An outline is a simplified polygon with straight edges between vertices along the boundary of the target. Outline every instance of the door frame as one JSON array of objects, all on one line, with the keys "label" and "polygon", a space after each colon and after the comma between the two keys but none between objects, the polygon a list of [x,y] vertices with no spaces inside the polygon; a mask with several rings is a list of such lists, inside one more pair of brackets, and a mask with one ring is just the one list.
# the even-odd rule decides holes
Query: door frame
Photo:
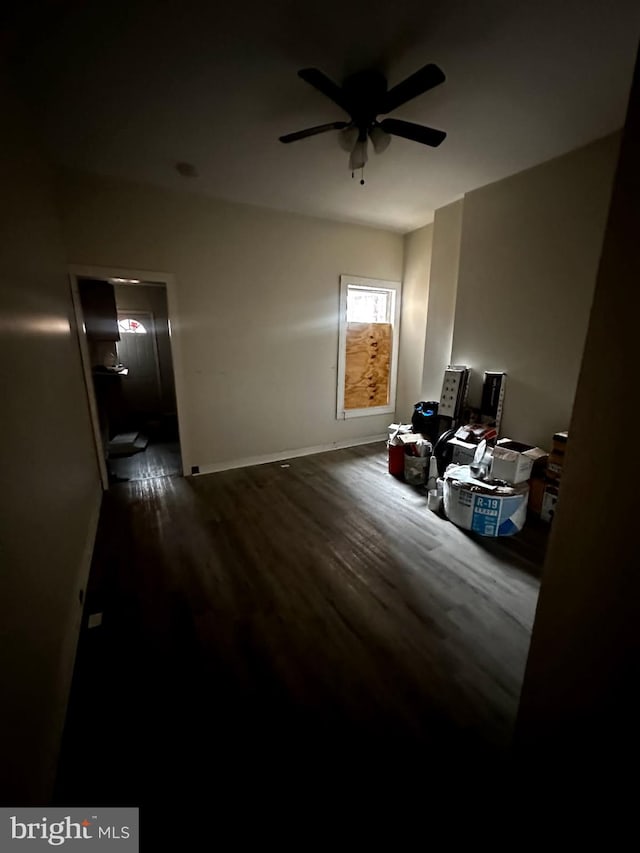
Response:
[{"label": "door frame", "polygon": [[81,303],[77,276],[70,275],[70,279],[72,303],[75,316],[75,324],[78,340],[83,375],[96,456],[103,492],[109,489],[108,473],[105,456],[105,450],[101,432],[89,350],[83,311]]},{"label": "door frame", "polygon": [[176,277],[170,273],[126,268],[71,264],[68,268],[73,309],[75,315],[81,360],[87,395],[88,405],[102,486],[105,491],[109,488],[108,476],[100,427],[83,312],[81,304],[78,282],[79,278],[112,279],[120,279],[149,286],[164,285],[166,291],[170,349],[173,368],[180,446],[182,473],[186,473],[185,461],[188,455],[185,441],[187,433],[187,423],[185,401],[183,365],[180,336],[180,326],[177,318],[176,291]]}]

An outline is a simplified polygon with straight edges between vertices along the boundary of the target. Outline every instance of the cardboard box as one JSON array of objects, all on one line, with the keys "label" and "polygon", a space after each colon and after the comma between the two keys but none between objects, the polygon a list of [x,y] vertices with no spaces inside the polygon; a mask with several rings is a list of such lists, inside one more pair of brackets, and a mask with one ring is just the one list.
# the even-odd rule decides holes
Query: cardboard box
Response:
[{"label": "cardboard box", "polygon": [[555,452],[552,452],[548,459],[546,470],[546,477],[551,480],[558,481],[561,479],[564,461],[564,454],[559,454]]},{"label": "cardboard box", "polygon": [[421,444],[426,442],[422,435],[418,434],[410,433],[406,433],[398,435],[399,442],[405,446],[407,445],[420,443]]},{"label": "cardboard box", "polygon": [[[408,457],[428,459],[432,455],[433,449],[432,444],[420,434],[402,434],[397,437],[405,453]],[[405,471],[405,480],[406,478],[406,469]]]},{"label": "cardboard box", "polygon": [[568,431],[563,431],[561,432],[557,432],[553,437],[553,445],[552,449],[564,452],[566,445],[568,441]]},{"label": "cardboard box", "polygon": [[477,424],[471,423],[458,428],[454,437],[466,442],[476,442],[476,444],[483,440],[490,441],[497,437],[497,431],[495,427],[485,424]]},{"label": "cardboard box", "polygon": [[544,492],[540,516],[541,520],[551,523],[555,513],[555,509],[559,493],[559,487],[557,484],[547,483]]},{"label": "cardboard box", "polygon": [[477,443],[467,442],[454,436],[446,443],[452,447],[452,462],[457,465],[470,465],[473,461],[478,445]]},{"label": "cardboard box", "polygon": [[544,449],[515,442],[509,439],[500,439],[494,448],[490,473],[492,478],[515,484],[526,482],[532,475],[534,465],[539,468],[549,456]]},{"label": "cardboard box", "polygon": [[392,423],[388,427],[390,444],[395,445],[399,445],[400,443],[398,436],[402,434],[412,433],[413,429],[411,424]]},{"label": "cardboard box", "polygon": [[546,480],[542,477],[534,477],[529,482],[529,493],[528,510],[537,515],[541,515],[544,494],[546,485]]},{"label": "cardboard box", "polygon": [[547,479],[558,482],[561,478],[564,462],[565,453],[569,434],[565,431],[556,433],[553,437],[553,447],[547,463],[546,475]]}]

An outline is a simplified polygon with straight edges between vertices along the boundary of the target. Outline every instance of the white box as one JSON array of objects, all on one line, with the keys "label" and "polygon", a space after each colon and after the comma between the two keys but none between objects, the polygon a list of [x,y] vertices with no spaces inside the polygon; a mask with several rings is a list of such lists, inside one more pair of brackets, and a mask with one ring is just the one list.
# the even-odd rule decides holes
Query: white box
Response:
[{"label": "white box", "polygon": [[536,461],[548,455],[546,451],[536,447],[530,447],[524,450],[520,450],[507,446],[517,444],[508,439],[503,439],[498,442],[493,451],[490,475],[492,479],[498,479],[515,484],[525,482],[530,478],[533,466]]},{"label": "white box", "polygon": [[446,443],[453,448],[452,463],[459,465],[469,465],[473,463],[475,453],[478,447],[478,443],[470,443],[454,437]]}]

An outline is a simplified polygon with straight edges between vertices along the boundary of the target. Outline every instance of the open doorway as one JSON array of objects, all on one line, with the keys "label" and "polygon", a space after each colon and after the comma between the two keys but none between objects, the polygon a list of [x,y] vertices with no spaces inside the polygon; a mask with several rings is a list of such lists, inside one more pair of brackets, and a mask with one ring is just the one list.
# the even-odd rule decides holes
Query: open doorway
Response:
[{"label": "open doorway", "polygon": [[173,357],[166,282],[122,277],[104,277],[76,274],[72,278],[76,309],[80,319],[81,346],[97,449],[105,488],[117,482],[182,475],[182,467]]}]

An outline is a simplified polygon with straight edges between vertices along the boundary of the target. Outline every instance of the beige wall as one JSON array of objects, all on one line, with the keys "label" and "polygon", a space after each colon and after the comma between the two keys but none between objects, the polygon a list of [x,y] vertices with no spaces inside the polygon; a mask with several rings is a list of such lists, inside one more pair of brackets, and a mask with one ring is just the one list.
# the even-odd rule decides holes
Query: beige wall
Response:
[{"label": "beige wall", "polygon": [[337,421],[335,417],[338,332],[339,275],[343,273],[394,280],[401,279],[403,242],[399,234],[218,201],[193,194],[161,190],[122,181],[68,173],[61,182],[61,201],[70,263],[170,272],[176,276],[176,310],[170,321],[182,356],[176,368],[184,461],[188,468],[309,446],[322,445],[385,432],[389,415]]},{"label": "beige wall", "polygon": [[410,422],[414,403],[422,399],[422,379],[423,365],[422,354],[425,348],[425,336],[427,321],[427,305],[429,290],[429,271],[431,263],[432,224],[405,235],[404,241],[404,263],[399,360],[396,414],[397,419],[403,422]]},{"label": "beige wall", "polygon": [[588,785],[588,795],[607,803],[606,795],[628,787],[626,781],[615,783],[621,762],[635,754],[638,734],[638,642],[640,587],[636,533],[638,513],[637,456],[629,447],[629,430],[612,428],[612,414],[618,408],[631,412],[636,394],[637,328],[640,311],[640,249],[638,239],[640,216],[640,69],[638,65],[630,105],[577,390],[560,493],[547,556],[524,683],[517,733],[520,760],[526,767],[527,778],[536,778],[552,769],[563,795],[569,790],[581,794],[581,785]]},{"label": "beige wall", "polygon": [[31,144],[32,133],[25,125],[19,108],[8,93],[0,91],[3,126],[0,161],[2,196],[0,223],[2,312],[0,316],[0,348],[2,416],[0,420],[0,633],[2,700],[0,704],[0,802],[45,803],[50,795],[74,659],[81,611],[78,592],[84,587],[101,493],[75,332],[70,321],[70,293],[60,232],[52,201],[50,177]]},{"label": "beige wall", "polygon": [[[470,365],[474,371],[469,402],[478,404],[482,370],[504,370],[508,373],[502,433],[518,440],[548,446],[553,432],[568,428],[588,321],[620,137],[616,135],[465,195],[452,352],[452,361]],[[434,260],[438,249],[437,222],[434,234]]]},{"label": "beige wall", "polygon": [[461,200],[436,210],[433,227],[433,238],[424,357],[422,391],[424,400],[440,400],[444,371],[451,360],[451,355],[457,288],[463,208],[463,201]]}]

